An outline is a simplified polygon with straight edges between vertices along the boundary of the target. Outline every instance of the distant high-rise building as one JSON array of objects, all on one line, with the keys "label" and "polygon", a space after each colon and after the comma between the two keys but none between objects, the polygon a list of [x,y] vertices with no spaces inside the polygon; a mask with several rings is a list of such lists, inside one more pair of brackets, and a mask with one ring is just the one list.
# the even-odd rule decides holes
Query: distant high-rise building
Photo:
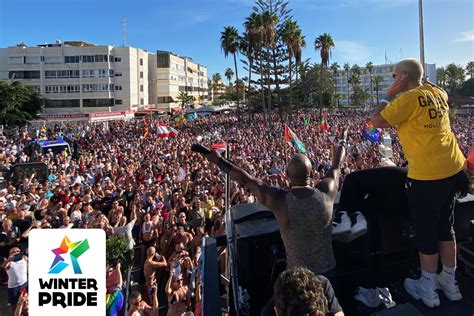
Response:
[{"label": "distant high-rise building", "polygon": [[[382,65],[373,65],[372,78],[376,76],[382,77],[382,81],[379,85],[379,89],[378,94],[380,99],[386,95],[387,89],[393,82],[392,72],[397,64],[384,64]],[[349,105],[350,103],[350,97],[353,93],[352,86],[347,80],[347,73],[342,69],[337,72],[336,82],[337,86],[336,90],[338,94],[342,94],[339,103],[340,106],[348,106],[348,99],[347,95],[349,91]],[[370,75],[368,71],[365,67],[360,67],[361,75],[361,83],[360,87],[365,91],[370,92]],[[426,64],[425,67],[426,74],[431,82],[436,82],[436,64]],[[377,92],[374,85],[372,85],[373,91],[373,101],[368,100],[367,103],[376,103],[376,96]],[[352,73],[350,69],[349,74],[349,79]]]}]

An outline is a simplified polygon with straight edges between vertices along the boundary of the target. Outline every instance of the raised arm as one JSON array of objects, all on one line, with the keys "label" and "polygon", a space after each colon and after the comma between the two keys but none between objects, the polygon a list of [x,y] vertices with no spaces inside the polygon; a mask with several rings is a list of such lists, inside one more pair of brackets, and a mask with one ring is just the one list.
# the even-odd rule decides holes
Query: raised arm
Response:
[{"label": "raised arm", "polygon": [[325,176],[316,186],[321,192],[325,193],[334,201],[337,193],[339,181],[341,165],[345,158],[346,152],[345,148],[347,139],[348,128],[346,127],[342,134],[336,154],[331,167],[325,175]]},{"label": "raised arm", "polygon": [[204,156],[211,162],[219,166],[222,171],[229,174],[232,180],[236,181],[255,195],[259,202],[265,205],[273,211],[277,210],[280,202],[278,198],[279,189],[277,188],[266,185],[263,181],[252,176],[244,170],[221,156],[216,150]]}]

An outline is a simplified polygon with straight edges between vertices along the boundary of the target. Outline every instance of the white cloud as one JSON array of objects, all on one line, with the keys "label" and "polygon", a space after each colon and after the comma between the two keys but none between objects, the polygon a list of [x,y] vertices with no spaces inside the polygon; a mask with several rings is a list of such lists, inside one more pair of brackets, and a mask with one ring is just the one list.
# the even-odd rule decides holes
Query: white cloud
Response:
[{"label": "white cloud", "polygon": [[455,42],[469,42],[474,41],[474,30],[469,30],[471,31],[462,32],[460,33],[460,37],[456,39],[455,38]]},{"label": "white cloud", "polygon": [[357,42],[345,40],[337,40],[336,38],[335,43],[334,53],[338,55],[339,59],[345,60],[349,62],[364,62],[368,60],[372,52],[372,48],[363,44]]}]

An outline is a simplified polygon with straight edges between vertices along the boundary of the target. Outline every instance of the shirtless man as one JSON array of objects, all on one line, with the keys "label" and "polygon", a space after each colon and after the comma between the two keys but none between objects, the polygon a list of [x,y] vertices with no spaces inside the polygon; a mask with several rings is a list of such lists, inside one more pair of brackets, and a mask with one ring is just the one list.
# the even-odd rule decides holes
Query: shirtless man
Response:
[{"label": "shirtless man", "polygon": [[156,284],[151,287],[153,298],[153,305],[149,306],[142,298],[140,292],[136,291],[131,293],[129,300],[129,304],[130,308],[127,314],[129,316],[152,316],[157,315],[159,305],[157,295],[157,289]]},{"label": "shirtless man", "polygon": [[148,297],[150,304],[153,300],[153,296],[151,292],[152,287],[156,285],[156,270],[162,268],[167,268],[167,262],[165,257],[161,255],[157,256],[155,247],[149,247],[147,250],[147,258],[144,264],[145,288],[146,293],[148,294]]}]

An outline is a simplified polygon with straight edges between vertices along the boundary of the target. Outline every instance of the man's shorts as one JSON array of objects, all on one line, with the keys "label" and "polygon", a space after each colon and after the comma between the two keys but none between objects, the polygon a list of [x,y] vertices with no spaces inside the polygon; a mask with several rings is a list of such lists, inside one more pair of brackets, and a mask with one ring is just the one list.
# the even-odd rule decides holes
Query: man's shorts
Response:
[{"label": "man's shorts", "polygon": [[419,251],[424,254],[431,255],[439,252],[439,241],[450,241],[455,240],[455,233],[453,228],[454,222],[454,210],[458,194],[465,183],[465,174],[461,172],[445,179],[424,181],[407,178],[406,185],[406,189],[408,201],[414,223],[416,236],[416,244]]},{"label": "man's shorts", "polygon": [[19,286],[12,288],[8,288],[8,303],[12,305],[16,305],[18,302],[20,295],[21,289],[25,288],[26,289],[28,288],[28,284],[26,281],[25,283]]}]

